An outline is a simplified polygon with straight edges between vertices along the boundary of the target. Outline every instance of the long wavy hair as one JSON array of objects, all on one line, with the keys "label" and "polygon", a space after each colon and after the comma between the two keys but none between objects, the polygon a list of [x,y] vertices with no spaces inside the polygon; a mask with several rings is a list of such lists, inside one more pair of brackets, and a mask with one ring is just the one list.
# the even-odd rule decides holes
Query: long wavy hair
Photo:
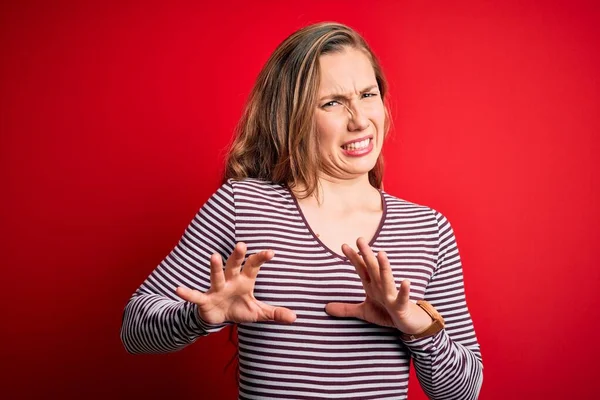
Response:
[{"label": "long wavy hair", "polygon": [[[379,62],[364,39],[353,28],[337,23],[326,22],[307,26],[297,31],[284,40],[272,54],[261,71],[251,92],[227,154],[224,180],[233,179],[256,178],[286,185],[292,189],[301,184],[303,189],[298,195],[303,199],[318,191],[318,174],[322,164],[314,115],[317,103],[320,78],[319,57],[325,54],[341,52],[348,48],[360,49],[367,55],[373,67],[381,96],[385,106],[385,135],[389,129],[389,111],[385,101],[388,85]],[[381,189],[383,176],[383,158],[380,154],[373,169],[369,173],[369,182],[376,188]]]}]

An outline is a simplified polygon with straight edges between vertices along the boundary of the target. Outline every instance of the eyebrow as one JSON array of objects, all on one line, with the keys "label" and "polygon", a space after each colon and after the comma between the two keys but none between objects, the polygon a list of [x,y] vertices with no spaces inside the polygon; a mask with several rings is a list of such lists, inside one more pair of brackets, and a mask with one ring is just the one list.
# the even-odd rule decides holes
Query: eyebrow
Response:
[{"label": "eyebrow", "polygon": [[[333,93],[323,96],[319,99],[319,102],[323,101],[327,99],[331,99],[335,100],[340,99],[346,99],[350,97],[350,95],[348,94],[336,93]],[[360,91],[361,94],[364,93],[368,92],[374,89],[378,89],[378,85],[372,85]]]}]

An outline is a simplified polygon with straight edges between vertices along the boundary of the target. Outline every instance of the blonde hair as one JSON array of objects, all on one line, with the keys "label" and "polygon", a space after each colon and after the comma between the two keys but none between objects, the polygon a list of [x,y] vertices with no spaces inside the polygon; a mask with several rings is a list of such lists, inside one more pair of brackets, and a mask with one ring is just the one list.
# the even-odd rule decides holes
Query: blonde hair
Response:
[{"label": "blonde hair", "polygon": [[[236,129],[236,133],[227,155],[224,179],[256,178],[283,184],[293,188],[300,184],[303,188],[300,198],[308,197],[318,190],[318,173],[321,166],[314,116],[320,79],[319,60],[320,55],[342,52],[347,48],[361,49],[370,58],[384,105],[388,86],[379,62],[364,39],[350,27],[337,23],[319,23],[302,28],[285,39],[274,51],[261,71],[250,94],[243,114]],[[381,189],[383,176],[383,159],[381,153],[374,167],[369,173],[369,182],[376,188]],[[385,134],[389,127],[389,113],[386,105]]]}]

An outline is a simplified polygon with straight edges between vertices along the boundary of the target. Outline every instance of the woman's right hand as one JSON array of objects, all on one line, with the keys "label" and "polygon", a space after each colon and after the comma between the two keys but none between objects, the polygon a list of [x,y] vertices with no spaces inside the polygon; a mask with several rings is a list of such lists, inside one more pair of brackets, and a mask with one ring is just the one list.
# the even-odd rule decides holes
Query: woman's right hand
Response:
[{"label": "woman's right hand", "polygon": [[288,308],[271,306],[256,299],[253,294],[254,287],[257,275],[262,264],[272,259],[275,254],[271,250],[259,252],[248,257],[244,263],[246,252],[246,245],[240,241],[235,247],[226,264],[224,270],[222,260],[219,254],[213,254],[210,260],[211,272],[210,276],[211,282],[210,289],[204,293],[181,286],[176,289],[176,294],[184,300],[197,304],[199,314],[201,319],[209,324],[220,324],[224,322],[244,323],[264,321],[273,321],[285,323],[293,323],[296,318],[295,313]]}]

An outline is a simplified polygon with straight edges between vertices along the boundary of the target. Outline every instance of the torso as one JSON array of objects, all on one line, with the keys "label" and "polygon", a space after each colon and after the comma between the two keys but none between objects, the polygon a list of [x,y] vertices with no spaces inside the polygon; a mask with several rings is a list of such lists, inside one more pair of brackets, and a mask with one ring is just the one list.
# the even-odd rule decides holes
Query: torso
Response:
[{"label": "torso", "polygon": [[[260,301],[294,310],[298,319],[291,325],[266,322],[238,325],[240,372],[240,399],[260,398],[297,399],[337,397],[341,394],[348,398],[406,399],[410,364],[410,353],[399,339],[397,330],[368,323],[359,319],[333,318],[324,313],[329,302],[359,303],[364,300],[365,290],[353,264],[340,254],[342,242],[355,246],[357,237],[365,237],[375,252],[385,251],[390,261],[396,285],[406,278],[411,279],[412,300],[421,299],[435,267],[435,256],[426,254],[437,245],[437,226],[431,210],[407,203],[374,189],[360,194],[365,200],[360,207],[346,207],[347,201],[323,202],[322,206],[296,199],[288,188],[260,181],[247,180],[234,183],[235,201],[235,241],[245,241],[249,254],[266,249],[273,249],[275,257],[260,267],[253,294]],[[423,233],[404,233],[424,218],[431,220]]]}]

